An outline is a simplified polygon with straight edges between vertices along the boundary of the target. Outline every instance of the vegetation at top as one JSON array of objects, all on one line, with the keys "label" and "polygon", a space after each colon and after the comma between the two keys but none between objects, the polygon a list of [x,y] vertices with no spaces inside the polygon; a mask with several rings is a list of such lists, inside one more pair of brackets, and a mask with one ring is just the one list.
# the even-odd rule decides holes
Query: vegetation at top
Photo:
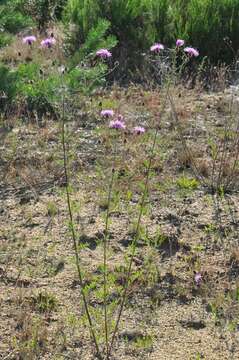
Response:
[{"label": "vegetation at top", "polygon": [[[116,36],[119,42],[117,55],[121,54],[120,58],[129,57],[136,53],[140,54],[149,47],[150,44],[159,40],[170,45],[174,44],[175,38],[179,37],[191,42],[191,46],[198,46],[201,50],[202,54],[207,56],[214,61],[221,60],[231,60],[233,56],[233,51],[237,50],[239,46],[238,34],[239,26],[238,22],[239,10],[239,3],[234,0],[119,0],[106,1],[96,0],[89,0],[85,1],[77,0],[69,0],[66,5],[63,18],[66,23],[70,22],[77,26],[78,40],[83,43],[89,31],[99,20],[99,18],[104,18],[111,22],[110,33]],[[132,57],[130,61],[138,61],[137,57]],[[230,46],[226,43],[229,42]]]},{"label": "vegetation at top", "polygon": [[[57,84],[57,67],[63,64],[69,68],[68,83],[74,88],[86,93],[92,90],[94,86],[107,80],[118,80],[125,83],[131,80],[142,82],[147,78],[151,81],[152,69],[147,69],[147,54],[151,45],[156,42],[167,44],[168,48],[173,47],[177,38],[184,39],[187,45],[195,47],[200,50],[200,57],[203,64],[220,63],[235,63],[239,46],[239,2],[234,0],[115,0],[108,1],[96,0],[3,0],[0,4],[0,47],[4,55],[0,59],[0,73],[1,77],[0,94],[5,98],[2,108],[9,104],[16,94],[25,101],[30,111],[47,112],[51,107],[47,98],[54,102],[54,88]],[[61,54],[53,54],[56,59],[62,59],[53,62],[51,70],[42,56],[36,51],[29,57],[27,51],[22,49],[22,44],[16,43],[15,48],[19,56],[6,53],[9,45],[20,40],[26,35],[39,34],[43,38],[55,30],[60,37],[59,45]],[[111,68],[115,68],[106,77],[101,75],[106,73],[105,64],[96,63],[92,55],[100,48],[112,49]],[[52,72],[50,78],[42,75],[40,71],[44,66],[46,73]],[[77,65],[84,63],[85,68]]]},{"label": "vegetation at top", "polygon": [[238,36],[239,30],[239,2],[235,0],[114,0],[108,1],[93,0],[2,0],[0,6],[0,47],[9,43],[11,35],[35,23],[41,31],[52,21],[59,21],[64,24],[70,45],[68,49],[73,53],[79,49],[85,42],[92,28],[96,29],[94,34],[97,38],[97,25],[101,19],[109,21],[108,34],[115,37],[118,41],[118,45],[114,53],[116,60],[127,62],[127,66],[141,61],[142,54],[153,42],[158,41],[172,45],[176,38],[182,38],[190,42],[192,46],[199,47],[203,56],[207,56],[213,61],[232,61],[239,46],[239,40]]}]

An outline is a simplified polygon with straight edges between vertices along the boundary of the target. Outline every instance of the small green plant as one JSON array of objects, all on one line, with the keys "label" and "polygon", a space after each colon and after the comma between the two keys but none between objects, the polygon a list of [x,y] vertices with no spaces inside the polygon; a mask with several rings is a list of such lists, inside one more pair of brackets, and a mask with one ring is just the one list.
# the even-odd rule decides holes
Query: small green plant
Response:
[{"label": "small green plant", "polygon": [[205,233],[208,234],[213,234],[214,232],[214,235],[217,231],[217,227],[216,225],[211,223],[212,224],[207,224],[204,229]]},{"label": "small green plant", "polygon": [[0,76],[1,80],[0,85],[0,103],[2,104],[1,109],[3,109],[12,101],[14,97],[17,93],[17,77],[18,79],[17,73],[10,69],[6,66],[0,64]]},{"label": "small green plant", "polygon": [[202,355],[199,353],[197,353],[195,359],[195,360],[199,360],[203,359]]},{"label": "small green plant", "polygon": [[198,180],[194,178],[190,178],[183,176],[177,180],[177,184],[180,189],[187,190],[194,190],[198,188],[199,184]]},{"label": "small green plant", "polygon": [[160,228],[158,228],[156,234],[152,237],[149,238],[149,244],[155,248],[159,248],[163,246],[165,243],[169,241],[169,239],[167,235],[163,233],[162,232]]},{"label": "small green plant", "polygon": [[45,291],[46,292],[39,292],[36,296],[32,297],[31,302],[35,309],[41,313],[48,313],[56,310],[57,309],[57,305],[58,303],[55,296]]},{"label": "small green plant", "polygon": [[55,202],[51,201],[50,200],[47,204],[47,214],[51,217],[57,216],[56,215],[58,211],[58,208]]},{"label": "small green plant", "polygon": [[20,357],[25,358],[33,358],[42,356],[46,350],[48,339],[48,334],[47,329],[42,319],[38,316],[34,316],[30,317],[28,313],[21,313],[18,321],[19,331],[16,336],[12,340],[12,345],[13,347]]},{"label": "small green plant", "polygon": [[151,349],[153,345],[154,341],[154,337],[151,335],[142,335],[144,336],[139,336],[134,339],[132,344],[133,344],[134,347],[138,349]]},{"label": "small green plant", "polygon": [[24,13],[23,6],[23,0],[2,0],[0,6],[0,29],[1,29],[6,32],[9,33],[15,34],[23,29],[32,25],[33,25],[33,21],[32,20],[29,16]]}]

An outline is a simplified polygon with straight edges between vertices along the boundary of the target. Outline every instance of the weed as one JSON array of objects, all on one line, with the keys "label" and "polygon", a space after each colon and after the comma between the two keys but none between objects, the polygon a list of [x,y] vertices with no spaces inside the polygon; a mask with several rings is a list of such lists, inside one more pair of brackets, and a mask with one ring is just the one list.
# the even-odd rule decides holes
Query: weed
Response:
[{"label": "weed", "polygon": [[197,189],[199,185],[199,182],[195,179],[188,178],[184,176],[182,176],[177,180],[177,184],[179,188],[185,190],[189,190],[189,191]]},{"label": "weed", "polygon": [[37,316],[31,317],[27,314],[22,315],[19,325],[19,330],[16,336],[12,340],[12,345],[18,355],[22,358],[32,358],[41,356],[45,353],[47,345],[48,339],[48,334],[47,329],[43,321]]},{"label": "weed", "polygon": [[58,303],[55,296],[52,294],[46,292],[46,291],[44,292],[39,292],[35,297],[34,295],[31,299],[31,303],[34,308],[41,313],[49,313],[56,310],[57,308]]},{"label": "weed", "polygon": [[169,241],[169,237],[166,234],[162,233],[161,229],[159,227],[155,235],[149,239],[149,243],[152,247],[157,248],[159,249],[163,247],[165,243],[167,243]]},{"label": "weed", "polygon": [[204,230],[206,234],[215,234],[217,231],[217,226],[214,224],[213,223],[209,224],[205,225],[205,226]]},{"label": "weed", "polygon": [[135,338],[132,344],[135,348],[140,349],[147,349],[147,350],[152,348],[154,341],[155,340],[153,336],[149,335],[144,335],[146,336],[139,336]]},{"label": "weed", "polygon": [[50,200],[47,204],[47,212],[48,216],[52,217],[52,218],[57,215],[58,211],[57,204],[55,202],[51,201]]}]

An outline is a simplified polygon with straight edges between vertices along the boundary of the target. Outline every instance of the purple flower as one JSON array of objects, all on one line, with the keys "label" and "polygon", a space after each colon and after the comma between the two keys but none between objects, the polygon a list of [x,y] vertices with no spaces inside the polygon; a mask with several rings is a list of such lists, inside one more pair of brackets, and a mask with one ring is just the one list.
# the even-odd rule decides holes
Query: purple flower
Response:
[{"label": "purple flower", "polygon": [[185,52],[191,57],[195,57],[199,56],[199,54],[198,50],[194,49],[196,48],[191,47],[187,47],[184,49],[184,53]]},{"label": "purple flower", "polygon": [[177,39],[176,44],[177,47],[180,47],[184,45],[185,43],[185,41],[181,39]]},{"label": "purple flower", "polygon": [[41,46],[47,48],[51,48],[56,42],[56,41],[52,36],[51,38],[47,38],[41,41]]},{"label": "purple flower", "polygon": [[101,116],[104,117],[108,117],[106,118],[110,117],[113,117],[114,115],[114,111],[109,109],[106,109],[101,111]]},{"label": "purple flower", "polygon": [[195,280],[195,284],[198,286],[200,286],[202,279],[202,274],[200,272],[196,272],[194,279]]},{"label": "purple flower", "polygon": [[113,120],[109,123],[109,127],[115,129],[125,129],[126,127],[125,123],[121,120],[119,119],[115,119],[117,120]]},{"label": "purple flower", "polygon": [[97,51],[96,54],[98,56],[101,58],[106,59],[106,58],[110,58],[112,56],[111,52],[106,49],[101,49]]},{"label": "purple flower", "polygon": [[155,44],[150,47],[150,51],[152,52],[156,52],[159,53],[161,49],[162,50],[164,49],[164,45],[160,44],[161,43],[157,43]]},{"label": "purple flower", "polygon": [[145,133],[145,128],[140,126],[137,126],[133,128],[133,132],[138,135]]},{"label": "purple flower", "polygon": [[23,38],[23,43],[25,44],[32,45],[32,43],[36,41],[36,37],[34,36],[27,36]]}]

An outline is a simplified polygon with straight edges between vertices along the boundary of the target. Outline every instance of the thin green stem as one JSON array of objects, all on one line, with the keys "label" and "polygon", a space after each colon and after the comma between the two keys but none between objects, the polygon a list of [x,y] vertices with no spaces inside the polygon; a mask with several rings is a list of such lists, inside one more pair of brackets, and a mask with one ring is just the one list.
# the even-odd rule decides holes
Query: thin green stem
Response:
[{"label": "thin green stem", "polygon": [[105,335],[106,356],[106,360],[108,360],[109,343],[108,340],[108,324],[107,303],[107,255],[108,235],[109,224],[110,210],[110,205],[111,201],[112,193],[114,178],[115,171],[114,167],[112,167],[111,178],[109,186],[108,196],[107,203],[107,209],[105,226],[104,241],[104,261],[103,265],[104,277],[104,315]]},{"label": "thin green stem", "polygon": [[73,214],[71,204],[69,184],[68,163],[67,157],[67,153],[65,137],[65,100],[64,91],[63,89],[62,104],[62,127],[61,131],[62,135],[62,143],[64,167],[65,185],[67,200],[67,204],[69,217],[69,221],[75,256],[76,264],[79,280],[83,302],[84,307],[86,314],[89,326],[90,333],[97,352],[97,356],[102,360],[98,344],[93,326],[93,324],[88,305],[86,297],[84,290],[84,286],[82,273],[79,256],[77,246],[77,239],[74,224],[73,218]]},{"label": "thin green stem", "polygon": [[[119,324],[121,319],[127,296],[132,269],[133,261],[135,257],[136,246],[139,239],[140,233],[140,225],[143,212],[146,198],[147,197],[149,180],[152,163],[154,156],[154,154],[159,127],[158,124],[155,130],[152,147],[151,147],[148,165],[146,170],[146,174],[143,194],[141,199],[140,206],[135,233],[132,243],[132,250],[130,259],[128,267],[126,274],[126,278],[123,291],[122,298],[121,302],[119,306],[119,311],[117,317],[115,326],[110,344],[109,351],[108,349],[107,360],[110,357],[118,330]],[[161,113],[163,113],[166,105],[167,99],[167,95],[169,90],[169,86],[167,86],[167,92]]]},{"label": "thin green stem", "polygon": [[117,318],[115,328],[113,333],[111,342],[108,354],[108,359],[109,357],[113,347],[119,324],[125,304],[127,296],[127,292],[129,284],[131,273],[134,257],[135,255],[136,245],[138,241],[140,232],[139,232],[141,220],[145,203],[146,196],[148,191],[148,187],[149,177],[153,156],[157,136],[158,132],[158,129],[156,129],[154,137],[153,145],[151,151],[151,153],[148,165],[146,174],[146,178],[143,195],[141,200],[140,209],[138,217],[137,222],[135,233],[135,236],[132,243],[132,251],[130,260],[128,268],[126,275],[126,279],[123,292],[122,299],[120,306],[119,312]]}]

